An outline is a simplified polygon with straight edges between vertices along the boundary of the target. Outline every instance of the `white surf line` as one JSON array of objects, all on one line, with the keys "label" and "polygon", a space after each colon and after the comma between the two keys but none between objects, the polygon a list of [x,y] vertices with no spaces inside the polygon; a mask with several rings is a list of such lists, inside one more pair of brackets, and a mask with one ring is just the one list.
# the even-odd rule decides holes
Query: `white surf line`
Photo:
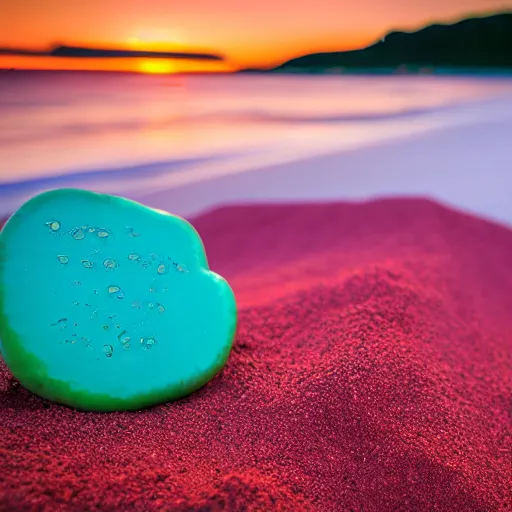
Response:
[{"label": "white surf line", "polygon": [[[318,134],[323,128],[315,129],[313,142],[309,133],[294,134],[259,156],[245,156],[233,159],[227,162],[223,161],[190,166],[185,170],[147,180],[138,187],[130,190],[140,190],[136,197],[143,197],[159,192],[163,189],[170,189],[231,175],[258,170],[264,168],[345,151],[410,137],[435,130],[508,119],[512,119],[512,97],[498,102],[493,101],[475,105],[468,105],[448,113],[433,113],[421,118],[379,123],[375,126],[340,126],[334,133],[332,127],[324,130],[329,134],[324,134],[320,143]],[[494,104],[495,109],[489,110],[489,103]],[[386,124],[390,129],[389,133],[385,132]],[[348,133],[344,134],[345,129]]]}]

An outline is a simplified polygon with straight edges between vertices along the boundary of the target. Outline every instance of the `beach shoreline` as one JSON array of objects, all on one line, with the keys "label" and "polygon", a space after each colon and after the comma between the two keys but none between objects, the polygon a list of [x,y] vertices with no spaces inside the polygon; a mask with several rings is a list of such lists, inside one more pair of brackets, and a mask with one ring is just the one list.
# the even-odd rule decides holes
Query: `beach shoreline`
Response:
[{"label": "beach shoreline", "polygon": [[[14,129],[8,129],[3,136],[17,137],[18,145],[4,144],[3,181],[0,185],[0,215],[7,215],[32,196],[49,188],[74,187],[123,196],[189,218],[224,204],[329,201],[364,201],[381,197],[425,197],[508,225],[512,224],[512,206],[505,191],[512,189],[511,173],[512,159],[508,138],[512,130],[512,84],[511,80],[423,77],[374,79],[279,77],[242,78],[193,79],[178,93],[169,94],[157,79],[141,77],[142,82],[113,78],[105,82],[78,83],[74,75],[65,75],[57,82],[48,81],[45,101],[51,115],[32,126],[33,114],[16,103],[6,105]],[[81,94],[93,95],[86,106],[104,112],[103,102],[122,84],[126,89],[110,113],[95,125],[82,118],[85,107],[78,106],[64,115],[57,93],[61,90],[71,103]],[[150,86],[155,100],[134,111],[133,120],[121,107],[130,95],[139,95]],[[283,104],[275,102],[275,93],[280,99],[293,84],[298,91]],[[151,116],[166,104],[169,111],[160,119]],[[164,132],[145,132],[144,125],[153,123]],[[224,95],[231,91],[236,101],[226,100]],[[94,145],[85,153],[87,140]],[[181,106],[175,113],[172,102]],[[47,137],[38,142],[30,137]],[[187,144],[179,152],[180,141]],[[68,128],[71,132],[69,140],[65,138]],[[218,109],[211,107],[220,101]]]},{"label": "beach shoreline", "polygon": [[512,176],[508,171],[512,166],[512,155],[508,135],[512,130],[512,108],[505,119],[432,130],[396,140],[390,140],[361,148],[308,158],[303,160],[253,169],[238,173],[228,174],[149,193],[144,191],[129,193],[128,197],[153,207],[188,217],[193,217],[219,206],[248,203],[291,203],[329,201],[368,201],[380,198],[407,197],[425,197],[457,209],[507,225],[512,225],[512,205],[508,191],[512,189]]},{"label": "beach shoreline", "polygon": [[123,196],[149,206],[189,218],[226,204],[333,201],[366,201],[377,198],[402,197],[425,197],[496,222],[512,225],[512,205],[508,192],[512,187],[512,154],[508,137],[512,130],[512,96],[502,97],[454,108],[447,113],[439,113],[403,122],[388,133],[380,127],[375,133],[362,131],[354,139],[338,140],[332,135],[324,140],[304,140],[300,146],[292,140],[267,151],[220,155],[213,158],[188,159],[170,164],[138,165],[132,169],[57,176],[31,181],[0,185],[0,215],[7,216],[33,195],[48,188],[75,187]]}]

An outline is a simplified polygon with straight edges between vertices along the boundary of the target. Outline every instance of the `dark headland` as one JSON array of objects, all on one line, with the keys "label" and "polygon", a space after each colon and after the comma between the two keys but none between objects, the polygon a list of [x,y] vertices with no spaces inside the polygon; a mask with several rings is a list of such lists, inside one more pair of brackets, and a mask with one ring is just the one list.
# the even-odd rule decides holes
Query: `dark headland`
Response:
[{"label": "dark headland", "polygon": [[[468,18],[452,24],[433,24],[413,32],[392,31],[375,43],[365,48],[351,51],[310,54],[293,59],[269,71],[274,72],[355,72],[359,71],[384,72],[396,71],[411,72],[432,72],[440,70],[454,71],[465,70],[499,70],[512,71],[512,11],[488,16]],[[250,73],[256,70],[245,70]]]}]

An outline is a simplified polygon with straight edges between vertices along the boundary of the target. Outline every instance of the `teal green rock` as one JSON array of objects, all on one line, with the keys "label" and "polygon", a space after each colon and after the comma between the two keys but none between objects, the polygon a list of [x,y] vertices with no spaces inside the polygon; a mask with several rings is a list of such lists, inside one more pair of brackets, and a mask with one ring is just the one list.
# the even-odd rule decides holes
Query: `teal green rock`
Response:
[{"label": "teal green rock", "polygon": [[103,411],[134,410],[181,398],[203,386],[219,372],[227,361],[235,335],[237,314],[234,294],[226,281],[210,270],[201,238],[192,226],[182,218],[138,204],[123,198],[75,189],[59,189],[38,195],[23,205],[7,222],[0,234],[0,348],[6,364],[23,386],[39,396],[82,410]]}]

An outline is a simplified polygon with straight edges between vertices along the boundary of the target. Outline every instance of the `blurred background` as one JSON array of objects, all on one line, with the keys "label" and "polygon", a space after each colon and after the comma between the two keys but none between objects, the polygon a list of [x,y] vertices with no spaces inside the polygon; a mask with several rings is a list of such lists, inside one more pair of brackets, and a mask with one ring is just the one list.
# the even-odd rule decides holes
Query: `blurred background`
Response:
[{"label": "blurred background", "polygon": [[122,195],[187,217],[226,203],[281,201],[355,200],[395,196],[425,196],[506,224],[512,224],[512,143],[512,0],[391,0],[333,1],[262,0],[250,4],[233,0],[146,1],[92,0],[86,3],[57,0],[4,1],[0,18],[0,216],[5,217],[36,193],[52,188],[69,186]]}]

